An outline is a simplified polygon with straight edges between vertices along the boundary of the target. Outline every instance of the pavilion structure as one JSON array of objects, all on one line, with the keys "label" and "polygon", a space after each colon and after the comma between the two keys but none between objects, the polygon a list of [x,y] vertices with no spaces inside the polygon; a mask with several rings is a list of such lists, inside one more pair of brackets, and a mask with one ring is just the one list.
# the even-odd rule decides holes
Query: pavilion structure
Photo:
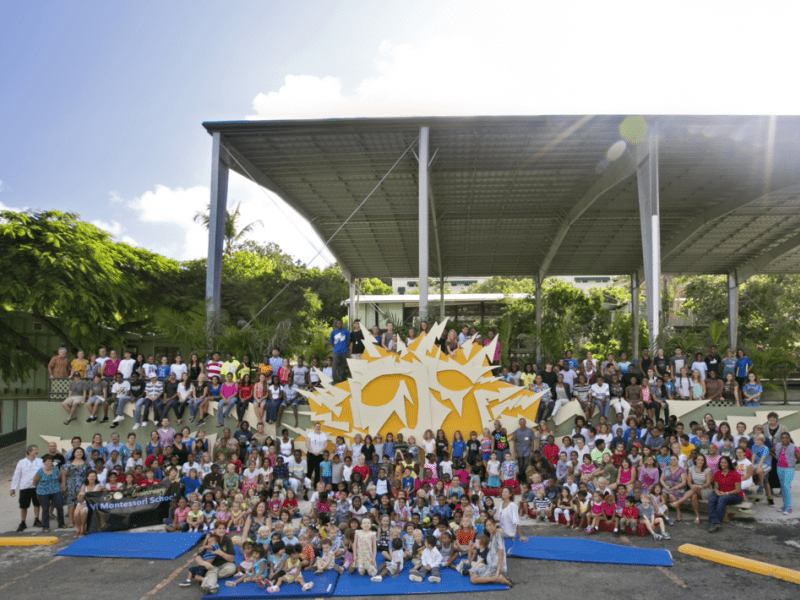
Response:
[{"label": "pavilion structure", "polygon": [[[739,116],[581,115],[566,116],[437,117],[219,122],[203,123],[213,140],[208,264],[206,296],[209,320],[219,311],[221,265],[229,170],[234,170],[282,198],[312,224],[350,282],[351,303],[358,278],[419,277],[419,313],[423,320],[429,308],[428,278],[452,276],[532,277],[539,285],[549,275],[631,275],[634,323],[638,322],[638,286],[645,285],[646,319],[652,350],[658,345],[661,274],[727,274],[731,348],[737,344],[738,288],[747,278],[760,273],[800,273],[800,117]],[[536,294],[536,326],[541,329],[541,302]],[[639,353],[638,327],[633,327],[633,351]]]}]

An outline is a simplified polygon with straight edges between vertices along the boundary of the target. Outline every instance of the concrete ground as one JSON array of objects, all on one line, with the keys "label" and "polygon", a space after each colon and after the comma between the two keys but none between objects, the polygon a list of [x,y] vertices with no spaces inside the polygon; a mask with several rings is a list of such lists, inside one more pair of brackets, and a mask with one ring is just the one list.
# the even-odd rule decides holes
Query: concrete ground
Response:
[{"label": "concrete ground", "polygon": [[[800,565],[800,514],[793,518],[780,516],[774,508],[758,502],[754,506],[755,520],[733,522],[714,535],[707,533],[707,522],[694,526],[691,514],[684,513],[684,521],[668,528],[672,537],[670,541],[657,542],[651,538],[625,537],[617,538],[605,533],[593,536],[593,540],[645,548],[666,548],[671,552],[675,565],[670,568],[639,567],[525,560],[514,558],[509,559],[509,575],[516,584],[512,590],[504,592],[484,592],[478,597],[490,600],[528,598],[533,594],[544,597],[589,598],[596,600],[627,598],[634,600],[664,596],[673,600],[681,598],[746,599],[761,597],[780,600],[798,597],[798,586],[791,583],[708,562],[678,553],[677,548],[683,543],[691,543],[797,570]],[[83,600],[87,597],[142,600],[157,597],[168,597],[177,600],[199,598],[199,587],[179,588],[176,583],[185,579],[187,567],[194,557],[190,552],[172,561],[63,557],[54,557],[55,552],[72,542],[73,530],[56,530],[51,533],[60,539],[57,545],[33,547],[0,547],[0,599],[33,600],[54,596],[62,600]],[[42,535],[30,527],[24,534],[13,533],[19,521],[16,499],[8,497],[9,483],[15,463],[24,453],[23,444],[0,450],[0,535],[34,537]],[[526,520],[522,530],[529,536],[575,537],[579,535],[563,527],[539,524]],[[796,477],[793,489],[795,498],[800,498],[800,477]]]}]

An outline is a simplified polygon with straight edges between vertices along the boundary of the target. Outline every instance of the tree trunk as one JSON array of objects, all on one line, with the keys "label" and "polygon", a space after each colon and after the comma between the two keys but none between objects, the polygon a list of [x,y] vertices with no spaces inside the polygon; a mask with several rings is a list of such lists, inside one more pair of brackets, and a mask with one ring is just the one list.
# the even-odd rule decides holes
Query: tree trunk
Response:
[{"label": "tree trunk", "polygon": [[34,307],[31,313],[34,318],[53,332],[60,338],[62,343],[68,350],[68,351],[73,353],[76,351],[77,347],[72,341],[66,332],[48,318],[40,313],[37,308]]},{"label": "tree trunk", "polygon": [[47,367],[51,357],[31,343],[29,339],[24,335],[18,332],[1,320],[0,321],[0,332],[14,340],[14,345],[17,350],[27,353],[38,362]]}]

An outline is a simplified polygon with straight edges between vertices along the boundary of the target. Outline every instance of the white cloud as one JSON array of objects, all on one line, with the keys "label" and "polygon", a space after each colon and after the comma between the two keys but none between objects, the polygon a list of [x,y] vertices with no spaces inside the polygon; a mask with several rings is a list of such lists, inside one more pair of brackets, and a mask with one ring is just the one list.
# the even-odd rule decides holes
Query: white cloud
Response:
[{"label": "white cloud", "polygon": [[[194,221],[195,213],[207,211],[211,191],[205,186],[197,186],[190,188],[171,188],[157,184],[154,189],[146,192],[129,203],[130,208],[135,211],[134,217],[147,226],[137,237],[140,241],[139,245],[178,260],[189,260],[207,257],[208,249],[208,232],[204,225]],[[317,250],[322,247],[322,243],[305,220],[280,199],[265,192],[258,185],[231,172],[228,196],[228,209],[232,211],[237,204],[241,204],[239,222],[241,226],[260,220],[262,224],[256,225],[246,238],[262,243],[275,242],[286,252],[304,262],[310,261],[316,253],[306,238],[310,238]],[[323,267],[333,261],[326,251],[324,255],[311,264]],[[167,225],[168,235],[164,235],[164,228],[156,225]]]},{"label": "white cloud", "polygon": [[0,192],[2,192],[4,188],[4,184],[2,180],[0,180]]},{"label": "white cloud", "polygon": [[[254,119],[269,119],[430,115],[521,114],[606,114],[689,113],[796,114],[800,109],[800,83],[787,75],[789,63],[799,67],[800,39],[792,31],[796,19],[777,19],[757,5],[739,5],[735,11],[718,2],[673,4],[668,12],[654,4],[651,9],[639,2],[611,0],[601,3],[555,3],[548,7],[528,2],[516,8],[497,10],[496,3],[478,3],[459,11],[458,30],[411,43],[384,42],[375,50],[374,67],[352,91],[344,89],[338,72],[324,75],[289,74],[280,89],[258,94],[253,101]],[[800,14],[796,4],[791,10]]]},{"label": "white cloud", "polygon": [[118,222],[114,220],[110,222],[106,222],[101,220],[94,220],[90,222],[97,227],[106,231],[112,235],[113,237],[118,238],[124,229],[122,225]]}]

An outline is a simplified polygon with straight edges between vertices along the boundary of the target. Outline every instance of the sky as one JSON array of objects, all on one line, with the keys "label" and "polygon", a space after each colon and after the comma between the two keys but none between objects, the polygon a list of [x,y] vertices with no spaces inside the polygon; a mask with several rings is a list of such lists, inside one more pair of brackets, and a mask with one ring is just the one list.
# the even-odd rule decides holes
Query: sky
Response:
[{"label": "sky", "polygon": [[[276,2],[235,1],[150,2],[56,1],[21,2],[0,0],[0,209],[71,211],[109,231],[115,238],[183,261],[207,255],[207,231],[192,218],[209,204],[211,139],[200,123],[221,120],[477,114],[800,114],[800,37],[796,32],[800,3],[791,1],[727,2],[530,1]],[[229,207],[241,202],[243,223],[261,220],[249,238],[274,243],[307,264],[323,245],[305,221],[283,202],[246,179],[232,173],[228,197]],[[324,267],[333,259],[325,252],[311,264]]]}]

